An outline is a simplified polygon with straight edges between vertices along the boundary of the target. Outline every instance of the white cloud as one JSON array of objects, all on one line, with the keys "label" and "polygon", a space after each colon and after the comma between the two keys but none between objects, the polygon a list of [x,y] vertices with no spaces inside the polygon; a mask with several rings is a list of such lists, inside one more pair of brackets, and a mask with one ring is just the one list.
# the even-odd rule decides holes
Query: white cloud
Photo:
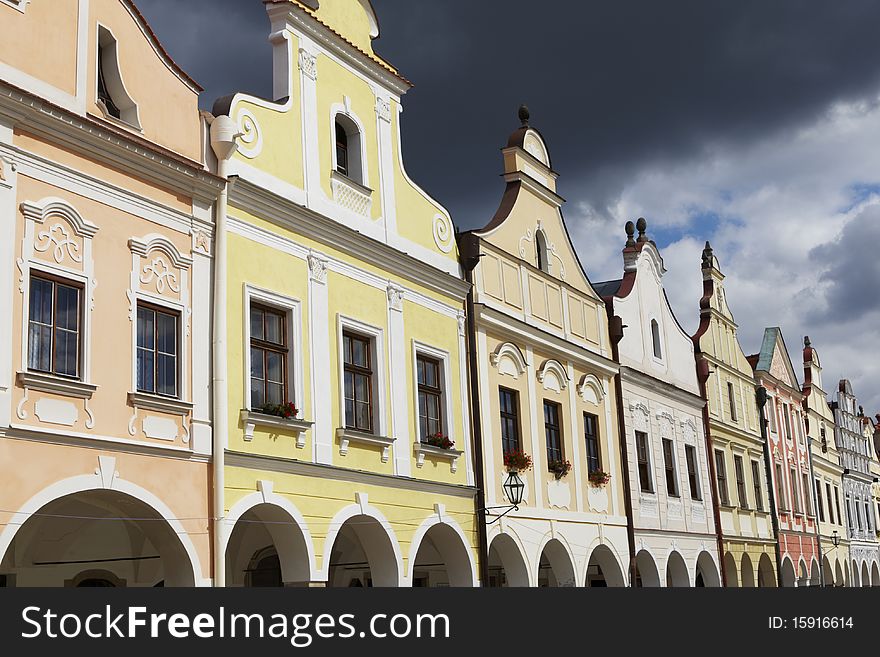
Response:
[{"label": "white cloud", "polygon": [[[819,246],[836,243],[846,225],[862,216],[863,211],[880,202],[869,186],[880,184],[880,109],[876,103],[836,104],[814,125],[782,132],[753,145],[714,144],[699,157],[674,165],[653,165],[633,172],[609,217],[598,217],[586,199],[576,199],[567,216],[584,265],[593,280],[621,277],[624,222],[644,215],[649,221],[649,235],[658,236],[667,267],[666,289],[680,322],[689,331],[696,330],[701,284],[699,254],[705,240],[710,239],[727,277],[728,298],[740,325],[740,340],[747,354],[758,351],[764,326],[782,326],[798,374],[802,373],[800,357],[803,335],[810,335],[824,362],[826,392],[833,393],[839,378],[850,378],[868,413],[880,408],[880,359],[876,359],[880,306],[874,297],[863,300],[868,307],[850,315],[824,297],[842,287],[822,278],[825,269],[836,280],[846,268],[846,242],[811,253]],[[852,261],[852,268],[866,267],[871,263]],[[838,309],[832,316],[825,312],[830,305]]]}]

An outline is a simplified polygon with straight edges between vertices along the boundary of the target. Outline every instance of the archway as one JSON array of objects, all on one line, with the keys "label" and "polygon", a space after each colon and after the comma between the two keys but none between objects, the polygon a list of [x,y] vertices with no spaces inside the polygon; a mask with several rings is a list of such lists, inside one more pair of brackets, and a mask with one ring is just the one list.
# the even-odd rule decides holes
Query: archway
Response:
[{"label": "archway", "polygon": [[637,571],[637,578],[636,583],[638,587],[648,588],[661,587],[660,575],[653,557],[647,550],[641,550],[637,555],[636,559]]},{"label": "archway", "polygon": [[744,553],[741,562],[741,586],[744,588],[752,588],[756,586],[755,577],[755,572],[753,563],[748,553]]},{"label": "archway", "polygon": [[880,586],[880,568],[876,562],[872,563],[871,580],[871,586],[875,587]]},{"label": "archway", "polygon": [[778,584],[776,575],[771,558],[767,553],[762,553],[762,554],[759,560],[758,571],[758,586],[764,588],[772,588],[777,587]]},{"label": "archway", "polygon": [[809,581],[809,586],[817,587],[821,585],[821,579],[819,563],[814,557],[811,562],[811,565]]},{"label": "archway", "polygon": [[783,560],[782,564],[781,581],[783,587],[796,587],[796,577],[793,563],[787,555]]},{"label": "archway", "polygon": [[810,577],[807,569],[807,565],[805,560],[803,558],[799,561],[798,570],[798,574],[797,587],[805,587],[810,585]]},{"label": "archway", "polygon": [[861,569],[861,587],[870,587],[871,585],[870,573],[867,561],[863,561]]},{"label": "archway", "polygon": [[545,544],[540,557],[538,572],[538,587],[573,587],[577,585],[576,577],[572,561],[564,545],[557,539],[552,539]]},{"label": "archway", "polygon": [[0,571],[13,575],[16,586],[28,587],[99,586],[151,587],[161,582],[169,586],[194,586],[199,569],[180,537],[184,532],[173,527],[160,511],[151,504],[120,490],[102,488],[75,492],[55,498],[26,515],[27,519],[16,529],[12,522],[7,526],[13,533],[0,563]]},{"label": "archway", "polygon": [[672,551],[667,558],[666,573],[666,587],[688,587],[691,585],[687,567],[682,555],[676,551]]},{"label": "archway", "polygon": [[[328,563],[328,587],[394,587],[400,585],[400,569],[394,541],[380,521],[376,517],[365,515],[354,515],[343,522],[333,540]],[[329,534],[327,540],[332,539]]]},{"label": "archway", "polygon": [[429,527],[418,542],[418,548],[415,556],[410,558],[410,580],[413,587],[437,587],[441,586],[464,587],[472,587],[476,585],[474,569],[469,550],[460,534],[450,525],[444,522],[437,521]]},{"label": "archway", "polygon": [[515,540],[509,535],[504,532],[494,537],[491,542],[488,557],[489,587],[528,587],[530,583],[526,562]]},{"label": "archway", "polygon": [[590,587],[624,587],[626,583],[618,562],[610,548],[605,545],[598,545],[593,551],[588,563],[585,586]]},{"label": "archway", "polygon": [[719,587],[721,583],[719,573],[714,560],[708,552],[704,551],[698,556],[695,574],[695,587]]},{"label": "archway", "polygon": [[858,566],[856,562],[852,560],[850,570],[850,585],[853,587],[861,587],[860,575],[860,571]]},{"label": "archway", "polygon": [[846,586],[847,584],[843,567],[840,561],[836,559],[835,570],[835,576],[834,580],[835,586]]},{"label": "archway", "polygon": [[732,553],[728,552],[724,557],[723,564],[727,587],[739,587],[739,579],[736,561]]},{"label": "archway", "polygon": [[311,542],[300,522],[291,511],[273,503],[259,503],[246,510],[236,518],[226,546],[226,575],[227,587],[262,587],[292,585],[307,585],[311,580]]},{"label": "archway", "polygon": [[822,575],[824,579],[824,583],[826,587],[832,587],[836,585],[834,572],[830,561],[827,555],[823,555]]}]

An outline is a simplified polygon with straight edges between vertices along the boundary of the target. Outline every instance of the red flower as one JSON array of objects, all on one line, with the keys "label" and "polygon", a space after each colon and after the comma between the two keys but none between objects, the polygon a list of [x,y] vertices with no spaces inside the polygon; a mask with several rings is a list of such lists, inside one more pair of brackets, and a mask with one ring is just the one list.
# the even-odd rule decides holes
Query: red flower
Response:
[{"label": "red flower", "polygon": [[532,458],[522,450],[512,450],[504,453],[503,461],[504,465],[507,470],[523,471],[531,469],[532,465]]}]

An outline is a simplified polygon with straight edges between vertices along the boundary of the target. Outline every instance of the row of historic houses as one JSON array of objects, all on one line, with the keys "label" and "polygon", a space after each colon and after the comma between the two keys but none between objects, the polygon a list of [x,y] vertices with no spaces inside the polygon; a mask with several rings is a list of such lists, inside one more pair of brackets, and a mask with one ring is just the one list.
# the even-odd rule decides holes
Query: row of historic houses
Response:
[{"label": "row of historic houses", "polygon": [[778,328],[767,329],[759,352],[749,357],[740,346],[718,259],[708,244],[694,272],[704,283],[696,335],[683,331],[665,297],[663,258],[643,218],[624,227],[620,279],[591,283],[567,232],[547,144],[525,109],[502,151],[504,189],[497,212],[477,229],[459,233],[447,211],[409,178],[402,159],[402,98],[412,84],[372,49],[380,27],[368,0],[266,0],[273,65],[272,98],[237,93],[217,100],[210,112],[199,111],[200,87],[167,54],[131,0],[0,0],[0,423],[0,586],[731,586],[880,585],[878,441],[847,380],[828,400],[817,350],[805,339],[801,378]]}]

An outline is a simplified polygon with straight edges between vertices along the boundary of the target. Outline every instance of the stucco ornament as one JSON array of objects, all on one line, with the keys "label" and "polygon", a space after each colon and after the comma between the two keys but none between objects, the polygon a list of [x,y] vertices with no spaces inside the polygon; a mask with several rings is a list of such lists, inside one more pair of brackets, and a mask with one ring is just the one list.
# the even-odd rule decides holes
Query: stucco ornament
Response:
[{"label": "stucco ornament", "polygon": [[247,109],[242,108],[238,113],[238,124],[240,135],[238,142],[239,146],[238,151],[245,157],[251,159],[255,158],[262,152],[263,144],[262,130],[253,113]]},{"label": "stucco ornament", "polygon": [[444,253],[450,253],[454,245],[454,231],[450,220],[446,215],[438,214],[434,216],[433,225],[433,236],[435,244],[440,251]]},{"label": "stucco ornament", "polygon": [[179,293],[180,289],[178,284],[177,275],[170,269],[168,265],[162,257],[155,257],[151,263],[143,268],[143,274],[140,278],[141,284],[148,285],[155,280],[157,291],[161,294],[165,293],[166,287],[175,293]]},{"label": "stucco ornament", "polygon": [[80,245],[60,223],[56,223],[47,230],[39,232],[34,247],[35,251],[43,253],[53,249],[52,255],[56,263],[61,264],[67,256],[76,263],[82,263],[82,258],[80,251]]}]

